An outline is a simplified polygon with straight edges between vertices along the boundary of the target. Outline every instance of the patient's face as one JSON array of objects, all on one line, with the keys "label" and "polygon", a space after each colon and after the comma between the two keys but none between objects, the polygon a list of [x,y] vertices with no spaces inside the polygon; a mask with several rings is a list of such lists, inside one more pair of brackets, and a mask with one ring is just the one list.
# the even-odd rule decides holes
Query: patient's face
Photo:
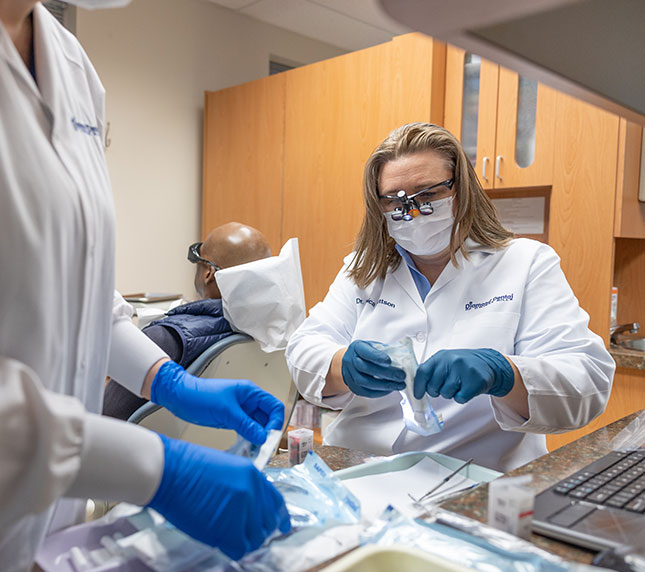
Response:
[{"label": "patient's face", "polygon": [[204,287],[205,289],[205,277],[207,272],[206,265],[197,262],[194,280],[194,287],[200,298],[205,298]]}]

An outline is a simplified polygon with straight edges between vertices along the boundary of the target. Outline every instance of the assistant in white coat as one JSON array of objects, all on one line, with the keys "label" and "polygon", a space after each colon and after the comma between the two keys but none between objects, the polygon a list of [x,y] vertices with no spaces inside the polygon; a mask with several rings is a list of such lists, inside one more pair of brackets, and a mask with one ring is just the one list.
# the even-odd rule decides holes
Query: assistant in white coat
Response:
[{"label": "assistant in white coat", "polygon": [[[107,500],[122,500],[145,506],[159,490],[167,465],[162,440],[152,431],[99,416],[106,374],[138,394],[167,355],[132,324],[129,307],[114,290],[114,216],[111,189],[104,156],[104,90],[91,64],[75,38],[60,26],[43,6],[34,0],[0,0],[0,527],[0,569],[4,572],[31,571],[35,552],[46,533],[81,520],[88,495]],[[32,53],[37,83],[26,64]]]},{"label": "assistant in white coat", "polygon": [[[325,435],[325,443],[383,455],[415,450],[441,452],[505,472],[547,452],[544,433],[566,432],[583,426],[604,411],[609,395],[615,366],[601,339],[588,329],[588,316],[580,307],[561,270],[558,256],[549,246],[529,239],[505,239],[502,245],[484,245],[472,238],[475,233],[468,225],[468,208],[460,209],[468,199],[470,205],[487,200],[459,143],[444,129],[419,123],[393,132],[390,137],[400,147],[377,168],[368,162],[366,179],[373,175],[383,185],[382,166],[402,158],[416,157],[440,144],[439,162],[428,170],[424,164],[404,173],[414,189],[445,180],[454,173],[456,225],[463,224],[463,240],[455,228],[450,246],[439,254],[425,257],[408,253],[387,236],[385,216],[372,217],[382,229],[391,262],[383,273],[360,287],[349,273],[358,258],[355,253],[348,256],[323,302],[316,305],[288,343],[287,360],[298,389],[308,401],[342,411]],[[444,416],[445,426],[441,433],[425,437],[406,429],[397,390],[377,399],[357,395],[342,386],[330,396],[329,388],[336,361],[341,359],[348,345],[357,339],[394,343],[407,336],[412,338],[417,361],[421,364],[442,349],[493,348],[513,363],[516,390],[525,392],[524,407],[516,407],[517,401],[481,394],[464,404],[440,397],[432,398],[433,409]],[[416,138],[417,147],[404,148],[400,141]],[[443,264],[433,270],[426,264],[443,257]],[[396,183],[410,194],[403,176]],[[365,195],[381,191],[366,184]],[[376,202],[366,199],[368,212]],[[367,244],[364,233],[356,244]],[[455,153],[449,156],[444,149],[452,147]],[[487,226],[495,229],[495,220]]]}]

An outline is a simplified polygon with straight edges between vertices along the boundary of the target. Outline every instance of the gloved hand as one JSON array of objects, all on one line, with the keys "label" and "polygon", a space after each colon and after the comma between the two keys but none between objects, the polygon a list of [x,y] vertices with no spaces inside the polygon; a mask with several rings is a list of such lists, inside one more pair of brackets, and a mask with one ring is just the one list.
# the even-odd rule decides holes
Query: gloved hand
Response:
[{"label": "gloved hand", "polygon": [[154,379],[151,388],[151,401],[164,407],[183,420],[196,424],[234,430],[252,443],[261,444],[266,440],[267,432],[272,429],[281,429],[284,421],[284,406],[279,400],[250,381],[246,380],[213,379],[199,378],[187,373],[183,368],[174,362],[168,361],[161,366]]},{"label": "gloved hand", "polygon": [[414,397],[420,399],[426,392],[432,397],[441,396],[448,399],[453,399],[458,403],[465,403],[480,394],[488,394],[499,397],[506,395],[510,392],[514,384],[514,370],[503,355],[492,349],[455,349],[453,350],[440,350],[419,366],[415,376],[414,385]]},{"label": "gloved hand", "polygon": [[384,396],[395,390],[400,391],[405,389],[405,373],[402,369],[392,366],[390,357],[383,351],[375,348],[370,341],[356,340],[349,345],[342,359],[341,373],[345,383],[354,394],[361,396],[375,398]]},{"label": "gloved hand", "polygon": [[290,518],[281,495],[253,465],[249,459],[166,437],[160,434],[164,447],[164,469],[160,485],[148,505],[157,511],[178,528],[203,543],[219,548],[230,557],[237,560],[250,551],[257,549],[276,528],[285,534],[291,529]]}]

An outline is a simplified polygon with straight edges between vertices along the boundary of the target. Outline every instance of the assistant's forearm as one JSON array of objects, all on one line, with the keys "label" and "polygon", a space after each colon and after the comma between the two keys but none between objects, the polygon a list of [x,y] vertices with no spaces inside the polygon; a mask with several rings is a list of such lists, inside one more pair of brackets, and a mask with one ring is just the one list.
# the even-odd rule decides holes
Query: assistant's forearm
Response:
[{"label": "assistant's forearm", "polygon": [[329,370],[325,379],[326,381],[325,385],[322,390],[322,397],[331,397],[348,391],[348,386],[344,383],[342,375],[342,359],[347,348],[342,348],[337,351],[332,359]]},{"label": "assistant's forearm", "polygon": [[151,399],[151,392],[152,384],[157,373],[160,368],[165,362],[170,361],[167,357],[159,360],[149,369],[144,379],[143,384],[141,388],[141,396],[149,400]]}]

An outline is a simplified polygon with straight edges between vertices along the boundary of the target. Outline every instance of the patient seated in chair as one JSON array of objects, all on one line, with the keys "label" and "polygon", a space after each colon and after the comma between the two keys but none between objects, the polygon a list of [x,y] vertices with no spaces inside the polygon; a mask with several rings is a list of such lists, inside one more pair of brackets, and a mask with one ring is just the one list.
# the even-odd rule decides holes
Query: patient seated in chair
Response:
[{"label": "patient seated in chair", "polygon": [[[235,222],[229,222],[212,230],[203,243],[195,243],[189,247],[188,260],[196,265],[195,280],[195,289],[202,299],[179,306],[168,311],[165,317],[146,326],[142,331],[166,352],[172,360],[185,368],[204,351],[216,342],[235,333],[223,315],[221,294],[215,278],[216,271],[272,256],[268,241],[260,231],[252,227]],[[104,397],[103,414],[108,416],[126,420],[142,405],[148,401],[131,392],[112,379],[106,386]]]}]

